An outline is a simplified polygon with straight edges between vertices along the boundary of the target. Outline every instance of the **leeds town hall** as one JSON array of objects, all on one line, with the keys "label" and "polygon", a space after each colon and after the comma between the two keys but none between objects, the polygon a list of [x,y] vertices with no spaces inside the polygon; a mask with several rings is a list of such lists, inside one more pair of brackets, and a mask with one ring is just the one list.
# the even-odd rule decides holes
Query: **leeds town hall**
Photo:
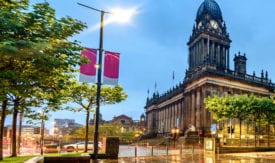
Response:
[{"label": "leeds town hall", "polygon": [[[204,98],[215,94],[221,96],[239,94],[253,94],[259,96],[271,96],[274,92],[275,85],[270,79],[267,72],[262,71],[260,75],[252,74],[247,74],[246,67],[247,58],[245,54],[236,53],[234,57],[234,70],[230,69],[229,64],[230,45],[231,40],[222,16],[221,9],[215,0],[204,0],[198,8],[195,20],[195,25],[191,31],[191,35],[187,43],[188,47],[188,65],[183,81],[173,88],[162,94],[154,93],[153,96],[148,98],[145,107],[147,122],[147,133],[155,133],[159,135],[168,135],[174,127],[179,128],[182,133],[191,127],[197,131],[202,131],[206,134],[209,134],[211,130],[211,124],[218,124],[212,117],[211,113],[205,109],[204,102]],[[217,125],[222,130],[226,130],[229,124],[227,120]],[[237,131],[239,123],[236,120],[229,121]]]}]

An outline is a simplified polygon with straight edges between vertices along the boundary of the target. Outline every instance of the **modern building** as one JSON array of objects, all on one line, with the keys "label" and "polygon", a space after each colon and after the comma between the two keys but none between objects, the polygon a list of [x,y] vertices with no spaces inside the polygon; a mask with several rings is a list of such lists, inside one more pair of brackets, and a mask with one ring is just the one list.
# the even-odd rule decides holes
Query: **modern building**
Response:
[{"label": "modern building", "polygon": [[[37,126],[29,125],[22,125],[21,130],[21,135],[40,135],[41,133],[41,128]],[[4,128],[4,137],[11,137],[12,131],[12,126],[10,125],[6,125]],[[47,129],[45,129],[44,134],[47,135],[49,134],[49,130]]]},{"label": "modern building", "polygon": [[83,125],[76,123],[74,119],[54,119],[54,136],[63,136],[68,134],[75,128],[77,128],[83,126]]},{"label": "modern building", "polygon": [[[168,135],[173,127],[178,127],[183,132],[190,128],[193,128],[198,131],[203,129],[206,133],[210,133],[211,124],[217,123],[212,117],[211,113],[205,109],[204,102],[204,98],[211,95],[216,94],[220,96],[224,95],[245,94],[253,94],[261,96],[269,96],[273,94],[275,86],[268,77],[268,72],[262,71],[259,77],[255,73],[247,75],[246,66],[247,59],[246,54],[236,53],[234,59],[234,70],[230,69],[229,64],[231,39],[229,34],[219,6],[215,0],[204,0],[198,8],[195,20],[195,24],[191,32],[191,35],[187,43],[189,52],[188,57],[188,62],[189,66],[185,74],[185,79],[175,87],[162,94],[154,93],[152,97],[148,98],[145,106],[147,122],[146,126],[149,133],[157,133],[160,135]],[[229,124],[229,122],[221,122],[220,127],[225,129]],[[230,122],[234,127],[238,128],[238,122],[234,120]]]},{"label": "modern building", "polygon": [[[36,147],[39,143],[41,136],[41,128],[37,126],[29,125],[22,125],[21,130],[21,147]],[[4,127],[3,142],[4,148],[7,149],[11,143],[12,131],[12,126],[10,125],[8,125]],[[46,129],[44,131],[44,136],[45,136],[49,135],[49,131],[50,130]],[[17,135],[19,135],[18,130],[17,131]],[[20,127],[18,126],[17,126],[18,128]]]}]

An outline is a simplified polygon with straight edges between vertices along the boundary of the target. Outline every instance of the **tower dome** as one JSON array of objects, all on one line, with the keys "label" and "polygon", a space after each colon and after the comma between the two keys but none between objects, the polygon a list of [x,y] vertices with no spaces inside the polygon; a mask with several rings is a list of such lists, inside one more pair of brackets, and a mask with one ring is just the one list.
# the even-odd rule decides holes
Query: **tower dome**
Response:
[{"label": "tower dome", "polygon": [[204,1],[200,6],[197,12],[196,19],[198,21],[202,19],[203,17],[203,15],[208,14],[214,19],[223,21],[222,14],[222,13],[219,6],[215,0],[204,0]]}]

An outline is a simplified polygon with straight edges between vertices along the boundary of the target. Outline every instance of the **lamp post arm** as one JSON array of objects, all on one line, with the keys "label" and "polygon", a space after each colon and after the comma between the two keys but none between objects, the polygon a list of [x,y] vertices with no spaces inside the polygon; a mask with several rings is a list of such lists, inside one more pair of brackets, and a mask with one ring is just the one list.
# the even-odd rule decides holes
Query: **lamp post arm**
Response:
[{"label": "lamp post arm", "polygon": [[77,4],[82,6],[93,10],[98,12],[111,13],[109,12],[102,10],[92,7],[85,5],[81,3],[76,2],[78,3]]}]

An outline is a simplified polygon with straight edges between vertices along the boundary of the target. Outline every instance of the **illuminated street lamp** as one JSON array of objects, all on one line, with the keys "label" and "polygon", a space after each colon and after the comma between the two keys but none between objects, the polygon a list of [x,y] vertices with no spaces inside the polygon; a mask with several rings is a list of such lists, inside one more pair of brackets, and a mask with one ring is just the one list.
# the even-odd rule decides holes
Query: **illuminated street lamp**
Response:
[{"label": "illuminated street lamp", "polygon": [[114,15],[113,20],[111,19],[110,18],[108,23],[113,22],[117,22],[119,19],[121,22],[125,22],[129,21],[132,16],[136,13],[134,9],[130,10],[126,10],[118,9],[114,10],[114,12],[109,12],[91,7],[80,3],[77,3],[77,4],[82,6],[93,10],[101,13],[100,26],[100,30],[99,49],[99,55],[97,73],[97,89],[96,104],[95,113],[95,117],[94,139],[94,148],[93,159],[97,159],[98,151],[98,138],[99,136],[98,131],[99,121],[100,101],[100,93],[101,87],[102,81],[101,83],[102,73],[102,58],[103,46],[104,18],[104,14],[110,14]]},{"label": "illuminated street lamp", "polygon": [[174,143],[174,149],[175,147],[175,142],[177,137],[178,137],[180,131],[177,127],[173,127],[175,128],[172,128],[171,133]]}]

